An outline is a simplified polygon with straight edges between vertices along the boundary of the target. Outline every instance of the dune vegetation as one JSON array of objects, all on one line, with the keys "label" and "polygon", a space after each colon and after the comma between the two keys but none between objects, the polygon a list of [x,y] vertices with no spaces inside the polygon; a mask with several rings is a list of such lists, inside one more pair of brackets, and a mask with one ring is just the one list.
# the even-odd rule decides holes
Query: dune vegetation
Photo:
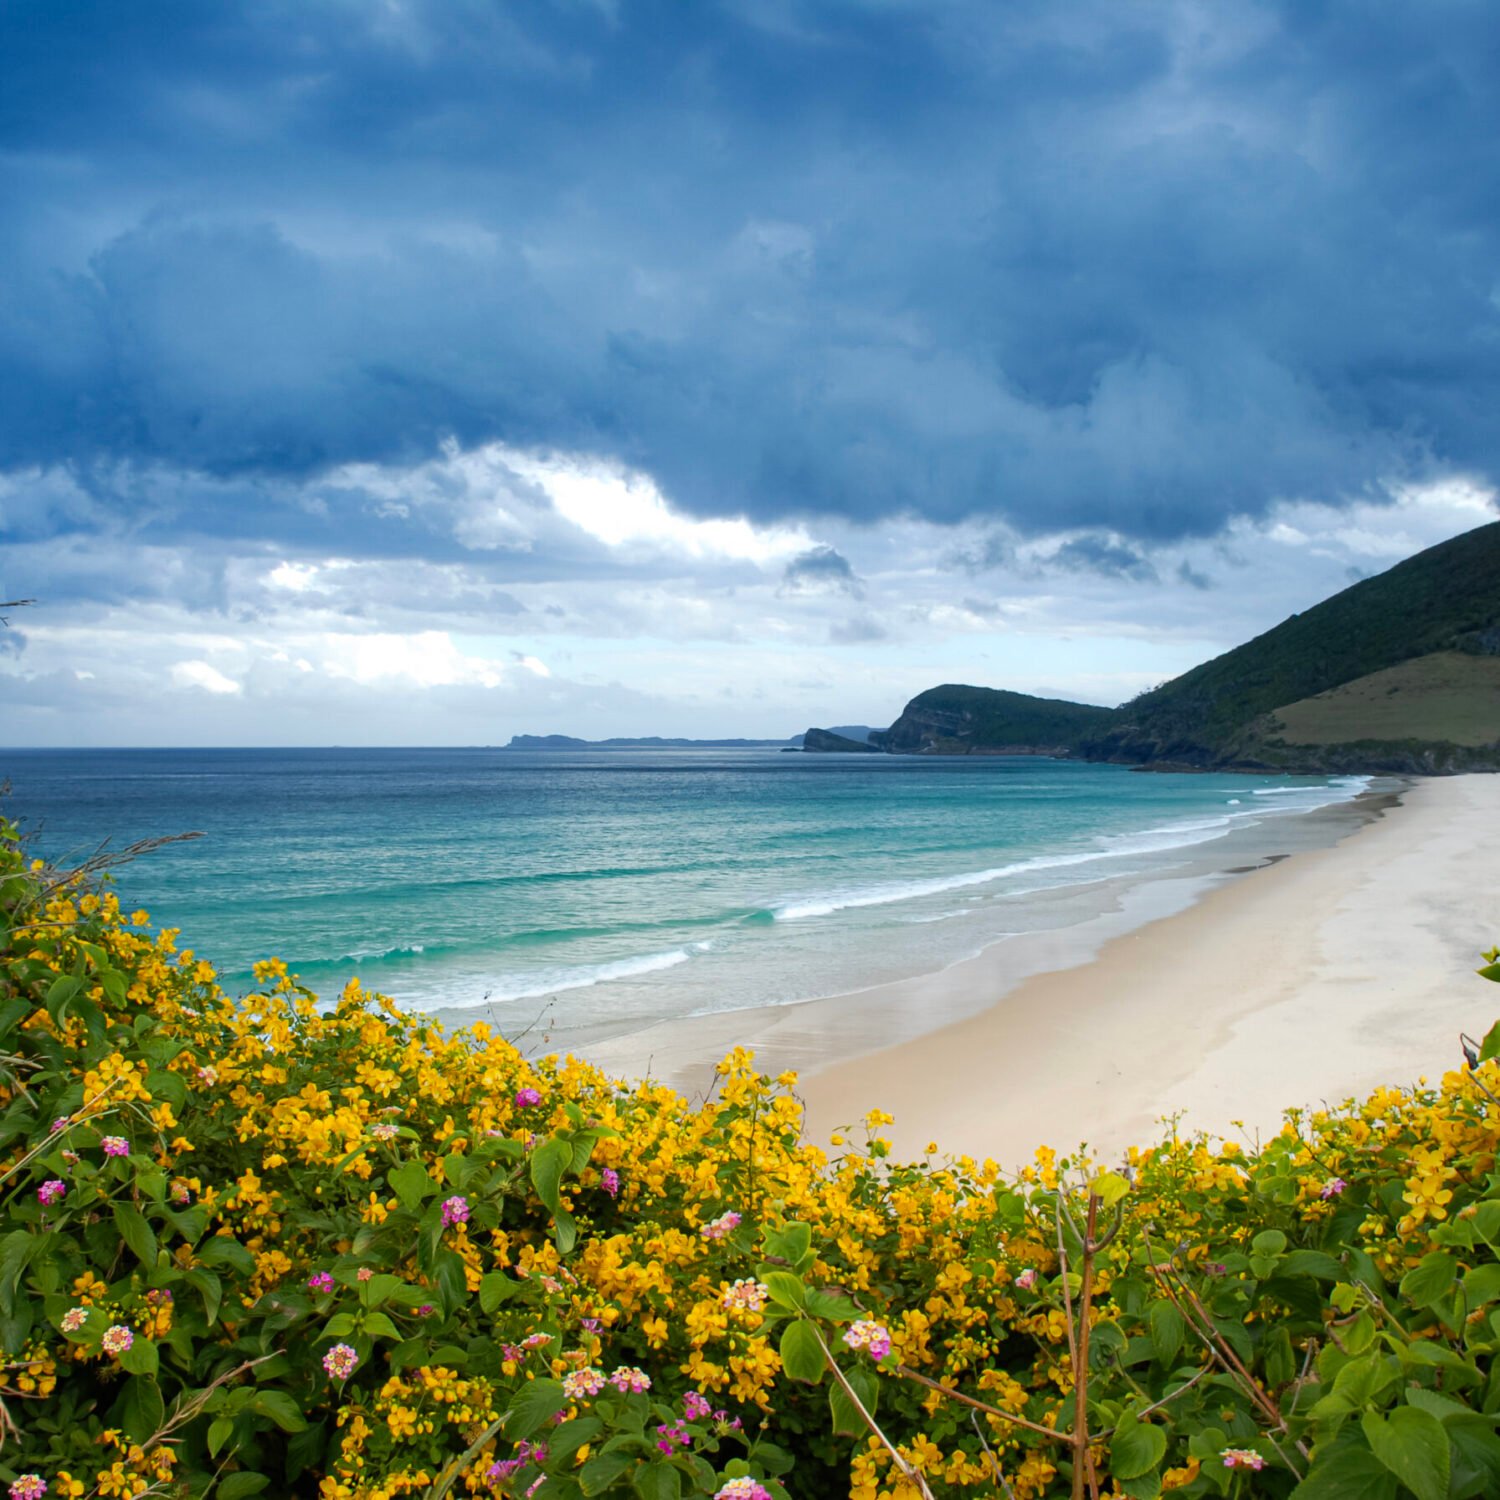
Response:
[{"label": "dune vegetation", "polygon": [[1109,1169],[1042,1150],[1018,1177],[973,1160],[891,1161],[878,1113],[825,1149],[803,1139],[793,1076],[761,1077],[745,1052],[724,1059],[712,1097],[694,1105],[654,1082],[619,1082],[572,1058],[532,1058],[482,1027],[449,1035],[357,987],[323,1004],[271,959],[253,995],[226,996],[207,960],[123,906],[107,880],[34,862],[7,824],[0,839],[0,1476],[11,1497],[510,1496],[764,1497],[1294,1495],[1304,1500],[1458,1500],[1500,1492],[1500,1255],[1500,1071],[1485,1045],[1447,1077],[1302,1115],[1262,1145],[1168,1136]]}]

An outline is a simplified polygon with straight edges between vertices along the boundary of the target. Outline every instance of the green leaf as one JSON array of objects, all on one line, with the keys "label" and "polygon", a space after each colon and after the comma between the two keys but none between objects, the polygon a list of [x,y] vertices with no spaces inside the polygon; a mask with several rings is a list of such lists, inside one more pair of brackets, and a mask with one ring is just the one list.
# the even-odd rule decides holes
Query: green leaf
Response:
[{"label": "green leaf", "polygon": [[550,1379],[539,1379],[525,1382],[512,1398],[506,1417],[505,1432],[510,1441],[519,1441],[530,1436],[546,1424],[569,1404],[560,1382]]},{"label": "green leaf", "polygon": [[780,1340],[779,1351],[786,1372],[790,1378],[815,1385],[821,1380],[826,1362],[824,1351],[814,1326],[799,1317],[789,1323]]},{"label": "green leaf", "polygon": [[157,1240],[146,1220],[139,1210],[127,1203],[117,1203],[113,1210],[113,1219],[121,1238],[145,1267],[154,1270],[157,1260]]},{"label": "green leaf", "polygon": [[137,1335],[132,1345],[119,1356],[122,1368],[135,1375],[155,1376],[159,1367],[159,1355],[157,1347],[153,1341]]},{"label": "green leaf", "polygon": [[[1481,1044],[1479,1055],[1480,1063],[1500,1056],[1500,1021],[1497,1021],[1487,1032]],[[1500,965],[1491,964],[1480,970],[1476,971],[1488,978],[1495,978],[1493,970],[1500,969]]]},{"label": "green leaf", "polygon": [[253,1276],[255,1271],[254,1257],[247,1248],[228,1235],[216,1235],[208,1239],[196,1248],[195,1255],[199,1263],[205,1266],[228,1265],[245,1276]]},{"label": "green leaf", "polygon": [[[862,1438],[868,1435],[868,1426],[859,1409],[840,1383],[836,1380],[829,1383],[830,1410],[836,1435]],[[866,1366],[857,1366],[846,1373],[846,1378],[869,1414],[873,1416],[876,1409],[879,1384],[875,1372]]]},{"label": "green leaf", "polygon": [[1110,1171],[1106,1171],[1095,1178],[1090,1185],[1091,1191],[1097,1195],[1106,1209],[1111,1209],[1129,1193],[1130,1187],[1129,1181],[1120,1174]]},{"label": "green leaf", "polygon": [[814,1289],[807,1292],[806,1310],[814,1317],[837,1323],[853,1322],[862,1316],[861,1310],[849,1299],[841,1295],[823,1290]]},{"label": "green leaf", "polygon": [[1450,1470],[1448,1439],[1439,1420],[1428,1412],[1409,1406],[1395,1408],[1387,1418],[1367,1411],[1361,1419],[1361,1425],[1372,1450],[1381,1463],[1421,1500],[1447,1500]]},{"label": "green leaf", "polygon": [[371,1337],[386,1337],[399,1341],[403,1336],[391,1318],[382,1312],[375,1311],[366,1314],[363,1321],[362,1332]]},{"label": "green leaf", "polygon": [[494,1313],[500,1305],[518,1292],[521,1287],[521,1282],[496,1270],[484,1276],[479,1289],[479,1300],[482,1311],[488,1315]]},{"label": "green leaf", "polygon": [[795,1267],[811,1247],[812,1229],[806,1223],[792,1222],[777,1230],[767,1230],[763,1237],[763,1246],[766,1255],[785,1261]]},{"label": "green leaf", "polygon": [[1285,1252],[1287,1245],[1286,1235],[1279,1230],[1271,1229],[1256,1234],[1252,1240],[1251,1247],[1256,1254],[1268,1256],[1278,1256]]},{"label": "green leaf", "polygon": [[210,1425],[207,1435],[207,1448],[211,1457],[216,1457],[233,1433],[233,1420],[222,1416]]},{"label": "green leaf", "polygon": [[554,1136],[532,1153],[529,1169],[530,1177],[538,1197],[554,1216],[558,1213],[560,1205],[559,1191],[562,1179],[571,1161],[572,1149],[569,1142]]},{"label": "green leaf", "polygon": [[387,1174],[387,1180],[403,1206],[410,1211],[418,1210],[426,1198],[437,1192],[438,1188],[423,1165],[415,1161],[406,1161]]},{"label": "green leaf", "polygon": [[1164,1299],[1152,1304],[1149,1311],[1150,1335],[1156,1361],[1164,1365],[1170,1364],[1181,1348],[1185,1334],[1185,1321],[1181,1312],[1172,1302]]},{"label": "green leaf", "polygon": [[806,1290],[799,1278],[784,1271],[769,1271],[766,1276],[766,1284],[772,1301],[784,1308],[791,1310],[798,1310],[804,1308],[807,1302]]},{"label": "green leaf", "polygon": [[83,980],[76,976],[69,975],[57,978],[48,988],[45,999],[45,1007],[54,1021],[61,1021],[68,1005],[83,988]]},{"label": "green leaf", "polygon": [[211,1327],[217,1319],[222,1299],[222,1285],[218,1277],[206,1269],[196,1267],[184,1273],[186,1283],[199,1292],[204,1305],[205,1320]]},{"label": "green leaf", "polygon": [[615,1451],[591,1457],[579,1473],[579,1481],[583,1494],[590,1497],[606,1493],[618,1478],[640,1461],[635,1454]]},{"label": "green leaf", "polygon": [[1291,1252],[1284,1257],[1279,1266],[1279,1274],[1283,1276],[1310,1276],[1318,1280],[1337,1282],[1344,1270],[1336,1259],[1322,1251],[1299,1249]]},{"label": "green leaf", "polygon": [[1435,1250],[1424,1256],[1420,1262],[1401,1279],[1400,1292],[1419,1306],[1430,1306],[1448,1292],[1457,1276],[1458,1264],[1453,1257],[1441,1250]]},{"label": "green leaf", "polygon": [[1500,1298],[1500,1264],[1491,1263],[1471,1269],[1463,1277],[1463,1286],[1466,1306],[1469,1311],[1474,1311]]},{"label": "green leaf", "polygon": [[341,1313],[334,1316],[325,1327],[322,1336],[329,1339],[337,1339],[349,1336],[355,1329],[355,1320],[353,1315],[349,1313]]},{"label": "green leaf", "polygon": [[676,1468],[660,1462],[638,1471],[632,1486],[641,1500],[681,1500],[681,1472]]},{"label": "green leaf", "polygon": [[1398,1489],[1396,1480],[1363,1445],[1349,1444],[1325,1454],[1320,1450],[1306,1478],[1292,1491],[1291,1500],[1395,1500]]},{"label": "green leaf", "polygon": [[256,1392],[249,1404],[251,1410],[270,1419],[283,1431],[291,1433],[302,1431],[308,1425],[299,1407],[290,1395],[282,1391],[262,1389]]},{"label": "green leaf", "polygon": [[462,1258],[455,1252],[446,1249],[438,1256],[435,1268],[435,1280],[445,1314],[450,1315],[466,1302],[468,1295],[464,1264]]},{"label": "green leaf", "polygon": [[134,1442],[142,1443],[159,1429],[164,1419],[165,1405],[157,1382],[152,1376],[136,1375],[126,1382],[118,1410],[119,1425]]},{"label": "green leaf", "polygon": [[1166,1437],[1160,1428],[1140,1421],[1132,1411],[1122,1416],[1110,1441],[1110,1471],[1117,1479],[1128,1480],[1141,1476],[1158,1467],[1166,1451]]},{"label": "green leaf", "polygon": [[239,1471],[223,1478],[217,1487],[215,1494],[218,1500],[243,1500],[264,1490],[270,1482],[267,1476],[249,1471]]},{"label": "green leaf", "polygon": [[[406,1291],[416,1291],[399,1277],[386,1273],[377,1273],[364,1282],[357,1282],[361,1304],[370,1309],[378,1309],[388,1301]],[[425,1294],[418,1292],[417,1301],[425,1300]],[[348,1273],[343,1273],[342,1279],[347,1279]]]},{"label": "green leaf", "polygon": [[554,1214],[554,1231],[559,1254],[565,1256],[570,1253],[576,1244],[578,1231],[576,1221],[566,1209],[558,1208]]}]

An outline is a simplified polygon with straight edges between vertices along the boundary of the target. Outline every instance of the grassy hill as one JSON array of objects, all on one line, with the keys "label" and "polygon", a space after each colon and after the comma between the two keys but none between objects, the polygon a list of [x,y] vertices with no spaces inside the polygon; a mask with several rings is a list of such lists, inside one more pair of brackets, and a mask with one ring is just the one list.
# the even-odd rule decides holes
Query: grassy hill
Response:
[{"label": "grassy hill", "polygon": [[1500,656],[1467,655],[1457,652],[1437,652],[1365,676],[1328,691],[1275,710],[1267,732],[1294,746],[1344,744],[1362,741],[1388,741],[1412,737],[1470,747],[1488,746],[1500,741]]},{"label": "grassy hill", "polygon": [[913,698],[890,728],[872,736],[872,742],[894,753],[1070,754],[1086,736],[1099,734],[1111,718],[1112,711],[1101,707],[976,686],[947,684],[927,690]]},{"label": "grassy hill", "polygon": [[[1290,764],[1285,753],[1267,753],[1266,740],[1276,738],[1270,716],[1295,708],[1298,725],[1316,722],[1322,734],[1333,721],[1326,706],[1307,718],[1303,702],[1420,657],[1454,651],[1482,655],[1500,652],[1500,525],[1499,521],[1444,542],[1342,592],[1239,647],[1134,700],[1117,711],[1102,732],[1088,736],[1081,749],[1092,758],[1205,766],[1235,764]],[[1415,712],[1416,696],[1409,696],[1381,719],[1390,741],[1421,742],[1428,740],[1428,721]],[[1349,715],[1357,695],[1344,699],[1339,714]]]}]

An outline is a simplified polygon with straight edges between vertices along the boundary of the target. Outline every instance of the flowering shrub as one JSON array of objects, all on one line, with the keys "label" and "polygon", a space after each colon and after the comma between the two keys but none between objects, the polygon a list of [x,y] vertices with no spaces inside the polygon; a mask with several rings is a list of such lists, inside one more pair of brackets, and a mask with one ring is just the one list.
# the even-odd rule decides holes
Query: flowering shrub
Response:
[{"label": "flowering shrub", "polygon": [[300,1496],[368,1500],[414,1495],[745,1497],[1093,1494],[1457,1500],[1500,1492],[1494,1347],[1500,1340],[1500,1077],[1494,1037],[1436,1088],[1382,1089],[1358,1105],[1297,1115],[1260,1151],[1176,1137],[1132,1154],[1123,1175],[1042,1152],[1016,1180],[986,1162],[894,1164],[872,1113],[863,1146],[827,1153],[804,1140],[790,1075],[767,1080],[740,1051],[724,1061],[715,1098],[695,1107],[656,1083],[622,1084],[573,1059],[530,1060],[482,1026],[451,1036],[357,987],[324,1007],[274,960],[259,965],[257,992],[232,1001],[205,962],[116,900],[25,859],[11,828],[0,824],[0,1484],[11,1496]]}]

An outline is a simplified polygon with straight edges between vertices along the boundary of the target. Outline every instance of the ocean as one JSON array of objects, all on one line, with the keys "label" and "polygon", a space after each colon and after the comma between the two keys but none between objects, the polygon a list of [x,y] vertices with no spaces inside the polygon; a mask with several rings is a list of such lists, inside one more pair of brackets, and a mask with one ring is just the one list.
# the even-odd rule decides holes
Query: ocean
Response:
[{"label": "ocean", "polygon": [[141,907],[217,968],[231,993],[250,989],[252,962],[275,955],[328,999],[353,975],[410,1009],[567,1036],[620,1037],[687,1016],[787,1004],[932,972],[1017,935],[1086,918],[1090,890],[1168,875],[1322,807],[1353,801],[1368,779],[1133,773],[1122,767],[1032,758],[824,756],[762,750],[510,751],[490,749],[0,750],[0,775],[13,783],[3,811],[34,834],[36,851],[61,862],[148,837],[199,829],[205,838],[168,846],[120,870],[116,887],[128,909]]}]

